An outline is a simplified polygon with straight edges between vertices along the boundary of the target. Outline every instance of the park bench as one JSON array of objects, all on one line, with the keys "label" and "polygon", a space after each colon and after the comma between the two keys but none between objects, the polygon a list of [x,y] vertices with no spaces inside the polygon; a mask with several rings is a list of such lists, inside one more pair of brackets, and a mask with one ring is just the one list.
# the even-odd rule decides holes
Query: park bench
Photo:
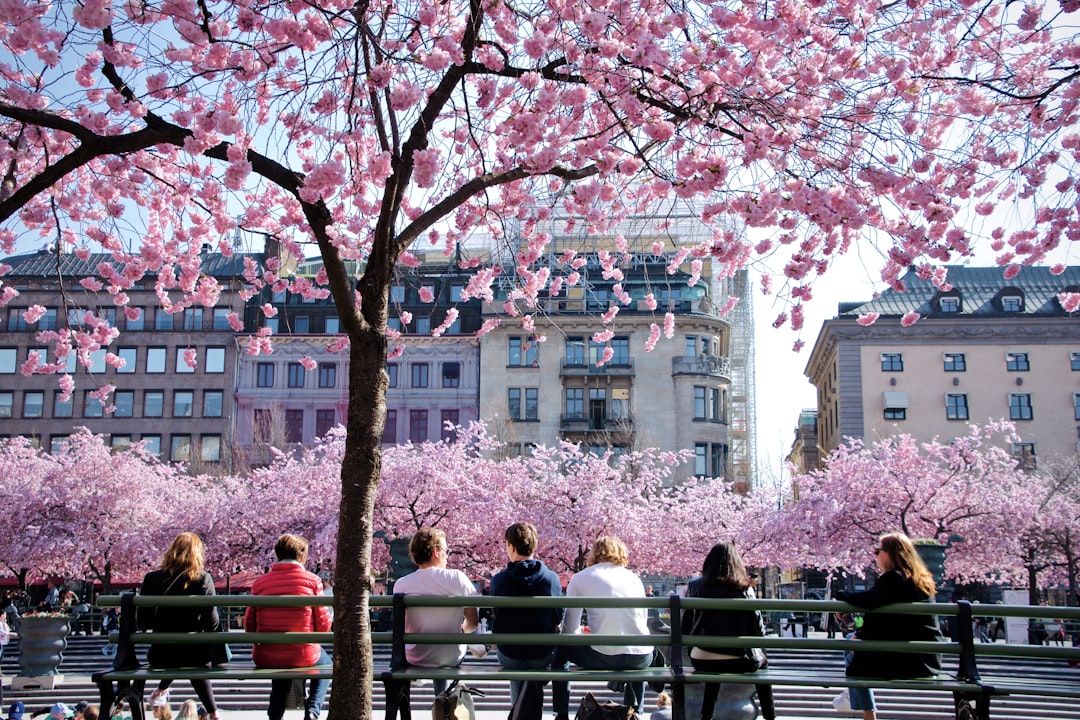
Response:
[{"label": "park bench", "polygon": [[[406,607],[634,607],[667,609],[675,620],[684,609],[745,609],[750,606],[764,611],[835,612],[855,609],[839,601],[746,599],[664,598],[601,598],[436,597],[395,595],[370,597],[372,608],[393,606],[393,627],[390,633],[372,633],[372,644],[390,644],[391,665],[375,672],[386,688],[386,720],[411,720],[411,687],[415,680],[457,680],[465,682],[516,681],[620,682],[639,681],[670,686],[673,699],[673,720],[686,720],[686,685],[696,683],[764,684],[826,688],[862,687],[945,691],[953,695],[957,720],[990,720],[991,698],[1008,695],[1029,695],[1065,698],[1080,698],[1080,678],[1056,679],[1010,675],[990,676],[979,674],[978,657],[1044,658],[1080,660],[1080,648],[975,643],[972,630],[973,608],[987,615],[1080,620],[1080,608],[993,605],[985,608],[967,603],[892,605],[887,612],[955,616],[958,630],[956,641],[939,643],[879,642],[840,639],[773,637],[694,637],[693,645],[712,648],[818,649],[842,651],[854,649],[897,652],[934,652],[957,658],[957,673],[927,678],[892,680],[847,677],[840,669],[797,670],[772,668],[748,674],[696,673],[685,661],[683,651],[687,641],[676,620],[666,633],[635,636],[583,635],[490,634],[464,637],[460,634],[409,634],[404,629]],[[114,601],[122,607],[120,631],[113,638],[119,646],[113,669],[93,675],[101,695],[101,707],[107,708],[120,692],[132,704],[132,720],[142,720],[141,686],[164,679],[255,679],[332,677],[332,667],[269,669],[231,664],[227,667],[152,670],[138,665],[134,646],[156,642],[239,643],[332,643],[332,633],[142,633],[134,627],[135,608],[140,605],[297,606],[330,604],[331,597],[219,596],[197,597],[126,596],[99,599],[106,607]],[[638,670],[505,670],[494,664],[467,662],[456,668],[409,667],[405,661],[406,643],[461,644],[468,642],[502,645],[523,644],[572,645],[649,645],[666,650],[669,665]]]}]

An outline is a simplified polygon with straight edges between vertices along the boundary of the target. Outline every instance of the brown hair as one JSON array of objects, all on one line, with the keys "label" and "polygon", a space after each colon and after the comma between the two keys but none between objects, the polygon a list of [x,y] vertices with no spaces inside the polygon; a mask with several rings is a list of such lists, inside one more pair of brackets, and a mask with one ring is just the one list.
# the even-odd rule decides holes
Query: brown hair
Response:
[{"label": "brown hair", "polygon": [[881,548],[888,554],[894,569],[913,581],[917,588],[930,597],[934,596],[936,588],[932,575],[921,558],[917,553],[914,545],[908,536],[902,533],[890,533],[881,536],[879,542]]},{"label": "brown hair", "polygon": [[444,531],[434,528],[425,527],[418,530],[411,538],[409,548],[410,557],[417,565],[429,563],[440,546],[440,541],[445,542],[446,535]]},{"label": "brown hair", "polygon": [[309,545],[307,540],[300,536],[293,534],[283,534],[277,540],[274,547],[275,556],[279,561],[294,560],[301,563],[305,562],[307,558]]},{"label": "brown hair", "polygon": [[627,546],[617,536],[602,536],[595,539],[588,563],[590,566],[600,563],[607,562],[624,567],[628,565],[629,557]]},{"label": "brown hair", "polygon": [[721,542],[715,544],[705,558],[702,569],[703,585],[707,587],[730,587],[740,591],[744,590],[754,584],[748,573],[737,549],[732,542]]},{"label": "brown hair", "polygon": [[176,537],[164,554],[160,567],[161,570],[172,576],[181,575],[186,575],[189,580],[193,581],[199,578],[205,566],[205,551],[203,542],[199,536],[192,532],[183,532]]},{"label": "brown hair", "polygon": [[538,533],[536,529],[532,524],[525,522],[518,522],[507,528],[504,534],[505,540],[514,547],[514,549],[519,555],[530,557],[535,553],[538,543]]}]

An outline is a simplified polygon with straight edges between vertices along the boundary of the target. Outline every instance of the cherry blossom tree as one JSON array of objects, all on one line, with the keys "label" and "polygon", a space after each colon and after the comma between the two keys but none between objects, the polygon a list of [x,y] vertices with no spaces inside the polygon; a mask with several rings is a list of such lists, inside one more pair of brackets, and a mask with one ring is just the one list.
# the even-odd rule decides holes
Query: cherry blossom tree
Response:
[{"label": "cherry blossom tree", "polygon": [[[336,550],[334,717],[369,717],[372,664],[367,626],[373,508],[380,471],[386,377],[388,288],[395,268],[415,264],[414,244],[455,251],[466,234],[482,228],[498,237],[509,219],[520,229],[509,314],[529,328],[538,294],[557,295],[579,279],[573,250],[553,267],[543,262],[551,236],[538,230],[554,205],[600,235],[628,212],[649,212],[667,198],[691,202],[706,221],[725,220],[698,248],[679,248],[673,267],[709,256],[726,273],[761,255],[781,264],[791,308],[776,320],[799,328],[812,280],[854,244],[881,239],[884,277],[895,285],[908,265],[946,282],[931,264],[961,257],[985,236],[1012,273],[1071,237],[1075,202],[1075,34],[1067,19],[1075,0],[1017,7],[1006,0],[750,2],[518,3],[513,0],[327,0],[323,2],[139,2],[16,0],[0,5],[3,86],[0,92],[0,244],[7,253],[35,237],[84,254],[98,246],[113,256],[83,288],[108,293],[121,308],[133,283],[151,275],[165,309],[215,304],[218,285],[199,273],[199,250],[205,241],[229,253],[228,238],[238,227],[279,238],[290,259],[317,255],[325,268],[313,282],[284,272],[289,262],[248,267],[252,293],[268,286],[317,298],[332,294],[348,344],[350,394]],[[83,364],[117,335],[102,319],[84,329],[62,328],[42,334],[64,359],[73,351]],[[462,257],[477,272],[465,295],[490,298],[497,269],[481,270],[482,258]],[[620,304],[603,314],[596,340],[607,341]],[[605,270],[614,274],[627,244],[616,238],[617,251],[604,256]],[[1025,217],[1020,231],[996,225],[1013,214]],[[772,233],[752,239],[731,218]],[[672,332],[669,317],[658,317],[652,335]],[[265,329],[248,350],[270,351]],[[76,378],[64,374],[61,386],[69,393]]]},{"label": "cherry blossom tree", "polygon": [[936,441],[920,443],[908,434],[885,438],[869,445],[856,438],[838,448],[827,460],[825,469],[792,478],[799,488],[799,500],[786,506],[767,530],[776,542],[769,554],[789,565],[827,569],[839,567],[856,574],[863,574],[872,564],[871,551],[881,533],[901,531],[913,539],[930,539],[945,543],[952,534],[964,537],[947,552],[946,575],[962,580],[1009,579],[1023,576],[1021,533],[1039,514],[1030,479],[998,442],[1012,435],[1011,423],[994,423],[984,426],[970,425],[968,434],[944,443]]}]

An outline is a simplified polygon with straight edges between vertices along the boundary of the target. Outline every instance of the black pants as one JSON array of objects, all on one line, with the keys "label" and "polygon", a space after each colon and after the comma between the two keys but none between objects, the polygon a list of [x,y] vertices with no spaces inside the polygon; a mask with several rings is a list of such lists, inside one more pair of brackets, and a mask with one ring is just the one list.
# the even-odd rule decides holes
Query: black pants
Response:
[{"label": "black pants", "polygon": [[[749,658],[719,659],[698,659],[691,657],[691,664],[696,670],[713,673],[749,673],[767,667],[767,662],[759,666],[755,660]],[[765,720],[774,720],[776,716],[772,689],[771,685],[765,684],[755,685],[762,715]],[[714,712],[721,684],[715,683],[705,683],[701,714],[702,720],[711,720]]]}]

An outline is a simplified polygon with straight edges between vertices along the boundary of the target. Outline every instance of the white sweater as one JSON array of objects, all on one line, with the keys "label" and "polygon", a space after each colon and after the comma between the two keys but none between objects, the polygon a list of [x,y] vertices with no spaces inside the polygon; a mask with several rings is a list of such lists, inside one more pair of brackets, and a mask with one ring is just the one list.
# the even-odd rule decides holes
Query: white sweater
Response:
[{"label": "white sweater", "polygon": [[[612,597],[645,598],[645,591],[641,580],[632,572],[624,567],[605,562],[593,565],[574,575],[568,583],[566,595],[570,597]],[[588,608],[588,625],[590,633],[606,635],[648,635],[647,610],[643,608]],[[652,654],[652,646],[604,646],[593,646],[597,652],[607,655],[637,655]],[[581,631],[582,608],[566,608],[562,629],[563,634],[573,634]]]}]

